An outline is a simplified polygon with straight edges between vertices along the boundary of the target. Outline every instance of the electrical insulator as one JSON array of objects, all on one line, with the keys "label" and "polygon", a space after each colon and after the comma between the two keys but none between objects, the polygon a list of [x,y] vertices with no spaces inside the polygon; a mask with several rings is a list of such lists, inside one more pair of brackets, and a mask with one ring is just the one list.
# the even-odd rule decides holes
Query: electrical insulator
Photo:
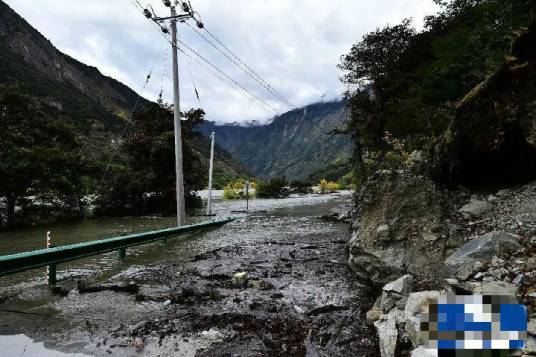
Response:
[{"label": "electrical insulator", "polygon": [[146,18],[150,19],[152,18],[152,14],[151,13],[148,9],[144,9],[144,11],[143,12]]},{"label": "electrical insulator", "polygon": [[204,28],[204,24],[202,22],[198,21],[197,23],[197,27],[200,29],[203,29]]},{"label": "electrical insulator", "polygon": [[182,8],[184,12],[189,13],[190,13],[190,9],[189,5],[185,2],[182,3]]},{"label": "electrical insulator", "polygon": [[164,34],[169,34],[169,30],[165,27],[162,27],[161,29]]},{"label": "electrical insulator", "polygon": [[171,1],[169,0],[163,0],[163,2],[166,7],[170,7],[171,5]]}]

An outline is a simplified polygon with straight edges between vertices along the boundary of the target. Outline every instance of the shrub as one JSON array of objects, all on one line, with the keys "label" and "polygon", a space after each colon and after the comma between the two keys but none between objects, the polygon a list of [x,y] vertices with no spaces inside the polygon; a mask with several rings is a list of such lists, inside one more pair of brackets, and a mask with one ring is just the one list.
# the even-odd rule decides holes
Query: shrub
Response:
[{"label": "shrub", "polygon": [[354,174],[354,172],[349,172],[340,179],[337,183],[339,185],[339,189],[356,189],[357,187],[357,179]]},{"label": "shrub", "polygon": [[[245,186],[246,180],[242,179],[238,179],[224,187],[223,198],[229,200],[242,199],[246,198]],[[254,198],[255,194],[256,182],[250,182],[250,187],[248,193],[248,198]]]},{"label": "shrub", "polygon": [[332,192],[339,189],[339,185],[336,182],[328,181],[324,179],[322,179],[318,185],[319,191],[321,193],[327,193]]},{"label": "shrub", "polygon": [[227,185],[224,189],[223,198],[227,200],[235,200],[240,198],[240,195],[238,191],[231,187],[231,185]]},{"label": "shrub", "polygon": [[313,192],[311,185],[309,182],[301,181],[294,181],[290,183],[290,192],[294,194],[308,194]]},{"label": "shrub", "polygon": [[258,182],[256,192],[257,197],[264,198],[281,198],[288,197],[290,192],[286,186],[286,178],[274,178],[266,182]]}]

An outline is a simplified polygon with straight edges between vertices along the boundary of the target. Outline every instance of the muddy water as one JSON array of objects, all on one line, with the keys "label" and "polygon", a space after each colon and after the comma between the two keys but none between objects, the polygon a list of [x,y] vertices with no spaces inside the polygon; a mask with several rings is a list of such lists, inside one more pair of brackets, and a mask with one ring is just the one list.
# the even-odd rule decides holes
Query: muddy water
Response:
[{"label": "muddy water", "polygon": [[[318,217],[351,201],[351,193],[345,192],[336,195],[310,196],[280,200],[251,200],[249,214],[231,213],[245,209],[244,202],[216,201],[215,211],[219,218],[237,214],[241,219],[218,229],[168,240],[166,244],[156,243],[129,249],[126,261],[120,262],[114,253],[60,265],[59,282],[70,290],[67,297],[54,296],[46,289],[43,269],[0,279],[0,304],[0,335],[0,347],[9,346],[14,356],[71,356],[59,353],[81,353],[97,356],[167,355],[197,356],[242,355],[318,355],[318,351],[332,355],[374,355],[374,342],[369,336],[370,332],[363,322],[361,307],[369,303],[345,263],[344,243],[348,238],[348,228],[345,224],[326,222]],[[44,230],[51,229],[58,245],[174,225],[173,218],[125,219],[115,220],[90,220],[83,225],[68,225],[4,234],[0,237],[0,254],[38,248],[41,244]],[[134,281],[140,285],[140,292],[136,295],[106,291],[81,295],[71,284],[80,279],[102,282]],[[247,279],[237,283],[233,277],[236,272],[245,272]],[[135,349],[136,339],[141,339],[144,348],[138,354]]]},{"label": "muddy water", "polygon": [[[62,279],[92,277],[97,274],[104,279],[108,276],[131,266],[142,265],[170,259],[181,261],[213,247],[242,242],[248,225],[265,217],[278,216],[303,216],[320,215],[348,200],[350,196],[350,191],[343,191],[339,194],[327,195],[312,195],[281,199],[254,199],[249,201],[249,214],[254,216],[255,220],[243,220],[223,229],[169,239],[167,244],[155,243],[129,248],[127,252],[128,259],[124,262],[119,261],[115,252],[100,255],[63,264],[58,267],[58,278]],[[53,244],[57,246],[100,239],[109,237],[173,227],[176,223],[175,217],[150,217],[136,218],[117,218],[88,219],[81,223],[60,224],[8,232],[0,232],[0,256],[44,248],[46,244],[46,232],[50,230]],[[234,201],[216,200],[213,207],[214,219],[218,219],[231,216],[244,218],[248,215],[240,212],[246,209],[246,201]],[[46,279],[45,268],[42,268],[7,277],[0,277],[0,288],[24,282],[43,283]],[[198,216],[188,217],[188,223],[206,221],[203,210],[199,210]],[[269,229],[257,234],[270,234]]]}]

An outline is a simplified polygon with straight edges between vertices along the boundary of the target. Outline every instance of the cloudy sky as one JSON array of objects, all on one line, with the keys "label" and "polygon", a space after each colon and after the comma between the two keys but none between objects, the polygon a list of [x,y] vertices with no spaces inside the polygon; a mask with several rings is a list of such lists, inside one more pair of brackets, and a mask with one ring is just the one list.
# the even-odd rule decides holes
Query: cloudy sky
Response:
[{"label": "cloudy sky", "polygon": [[[274,88],[297,107],[322,100],[339,98],[343,90],[339,82],[340,73],[337,67],[341,56],[366,33],[386,24],[394,24],[407,17],[413,18],[416,27],[421,28],[423,16],[435,13],[438,9],[431,0],[191,0],[193,8],[198,11],[208,30],[213,34]],[[162,87],[164,100],[171,100],[171,53],[170,46],[155,27],[143,17],[133,0],[4,0],[62,51],[77,59],[126,84],[149,99],[156,99]],[[182,108],[204,107],[208,119],[223,122],[267,120],[275,113],[240,90],[234,89],[221,81],[196,63],[182,55],[180,64]],[[203,56],[278,112],[284,112],[291,109],[265,90],[185,24],[179,24],[180,38]],[[158,0],[139,0],[144,6],[151,3],[158,15],[165,16],[170,11]],[[147,74],[153,68],[151,80],[142,93],[142,88]],[[200,103],[196,97],[193,82],[199,91]]]}]

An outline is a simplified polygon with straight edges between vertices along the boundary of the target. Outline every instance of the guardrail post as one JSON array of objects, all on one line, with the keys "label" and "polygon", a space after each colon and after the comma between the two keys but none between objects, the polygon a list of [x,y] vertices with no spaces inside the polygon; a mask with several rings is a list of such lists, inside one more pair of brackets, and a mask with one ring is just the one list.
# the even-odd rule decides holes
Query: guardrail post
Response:
[{"label": "guardrail post", "polygon": [[126,258],[126,248],[120,248],[119,251],[119,259],[123,260],[124,259]]},{"label": "guardrail post", "polygon": [[[48,282],[49,285],[55,285],[57,282],[57,275],[56,264],[47,266],[47,270]],[[47,230],[47,240],[46,244],[47,248],[52,248],[53,246],[51,243],[51,232]]]}]

